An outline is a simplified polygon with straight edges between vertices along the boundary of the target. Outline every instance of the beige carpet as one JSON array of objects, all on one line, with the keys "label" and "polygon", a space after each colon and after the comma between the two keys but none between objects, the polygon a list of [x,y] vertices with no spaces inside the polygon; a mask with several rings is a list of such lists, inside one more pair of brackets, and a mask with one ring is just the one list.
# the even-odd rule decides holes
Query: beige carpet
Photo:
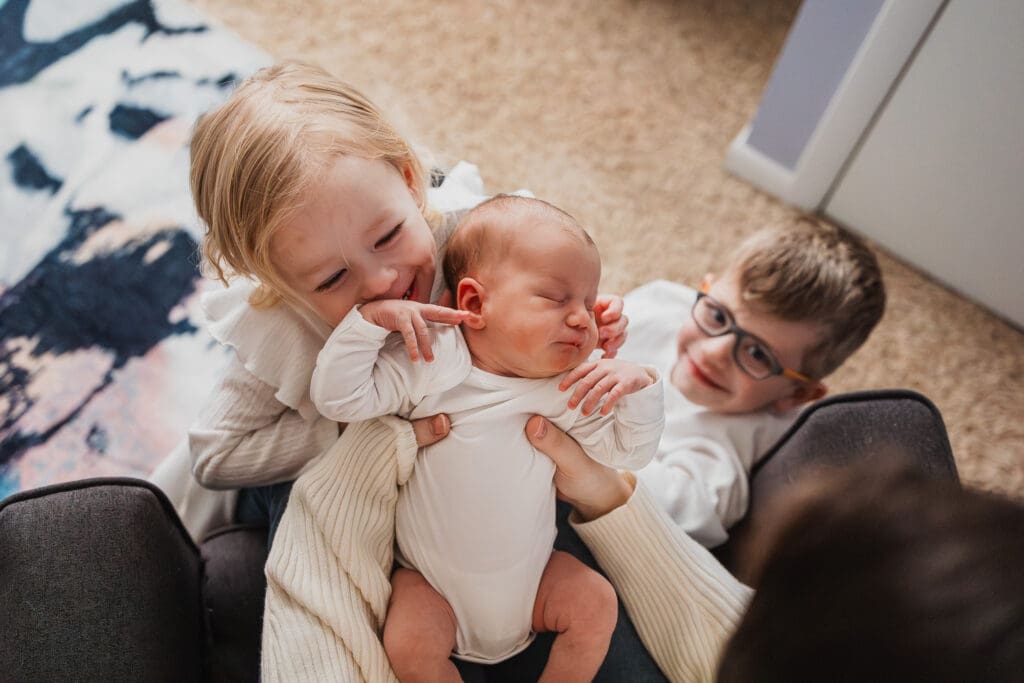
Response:
[{"label": "beige carpet", "polygon": [[[404,125],[411,138],[432,149],[441,165],[465,159],[478,164],[490,193],[525,187],[572,212],[591,229],[605,261],[604,291],[620,293],[658,276],[695,285],[741,237],[790,210],[722,170],[727,145],[754,113],[799,2],[795,0],[391,0],[359,2],[328,0],[197,0],[198,7],[275,56],[300,58],[322,64],[366,91]],[[873,338],[830,381],[832,392],[871,388],[910,388],[932,398],[945,418],[962,477],[970,485],[1024,496],[1024,334],[890,257],[882,256],[891,303]]]}]

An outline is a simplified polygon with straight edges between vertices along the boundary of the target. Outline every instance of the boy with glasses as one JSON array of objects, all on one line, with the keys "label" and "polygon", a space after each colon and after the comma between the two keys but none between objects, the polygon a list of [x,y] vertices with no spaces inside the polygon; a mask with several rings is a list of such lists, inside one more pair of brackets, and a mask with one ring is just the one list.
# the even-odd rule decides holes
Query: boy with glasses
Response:
[{"label": "boy with glasses", "polygon": [[859,239],[844,230],[806,217],[787,225],[759,230],[738,247],[719,276],[706,275],[699,292],[659,279],[626,294],[625,312],[630,318],[629,336],[618,357],[652,364],[670,380],[665,389],[666,423],[656,459],[638,473],[638,477],[682,529],[709,548],[727,540],[727,529],[744,515],[748,502],[748,474],[755,461],[785,432],[799,414],[798,407],[826,395],[823,379],[835,370],[864,342],[883,314],[886,294],[875,254]]}]

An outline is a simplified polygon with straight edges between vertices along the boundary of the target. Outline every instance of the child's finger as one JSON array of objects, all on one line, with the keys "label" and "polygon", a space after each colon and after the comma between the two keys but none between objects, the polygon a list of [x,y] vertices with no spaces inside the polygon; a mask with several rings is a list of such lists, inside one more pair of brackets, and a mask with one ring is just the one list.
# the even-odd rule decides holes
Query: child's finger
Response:
[{"label": "child's finger", "polygon": [[620,398],[626,395],[626,391],[622,384],[619,383],[611,389],[605,397],[605,401],[600,411],[602,415],[608,415]]},{"label": "child's finger", "polygon": [[581,364],[568,373],[559,384],[559,391],[565,391],[580,379],[592,371],[597,365],[595,361],[588,361]]},{"label": "child's finger", "polygon": [[623,330],[622,331],[611,335],[600,344],[604,352],[602,358],[614,358],[619,350],[625,342],[627,335],[627,331]]},{"label": "child's finger", "polygon": [[423,304],[418,310],[423,319],[433,322],[448,324],[458,324],[466,320],[469,315],[468,311],[455,309],[429,304]]},{"label": "child's finger", "polygon": [[599,339],[601,348],[605,351],[604,357],[613,357],[618,349],[624,343],[627,332],[628,319],[625,315],[611,323],[599,327]]},{"label": "child's finger", "polygon": [[612,342],[616,342],[620,345],[625,339],[627,331],[624,325],[615,324],[599,328],[599,338],[603,343]]},{"label": "child's finger", "polygon": [[623,316],[615,320],[599,325],[599,339],[606,341],[611,340],[626,334],[629,320],[627,316]]},{"label": "child's finger", "polygon": [[432,349],[431,339],[426,321],[421,317],[417,315],[412,318],[412,324],[420,353],[425,361],[430,362],[434,360]]},{"label": "child's finger", "polygon": [[614,377],[607,375],[597,382],[589,393],[583,405],[582,411],[583,415],[588,416],[592,414],[597,408],[600,403],[612,389],[616,386],[617,382]]},{"label": "child's finger", "polygon": [[575,409],[577,405],[587,397],[594,387],[608,374],[600,369],[595,369],[582,378],[577,382],[574,390],[568,402],[569,409]]},{"label": "child's finger", "polygon": [[396,326],[401,334],[411,360],[415,362],[419,360],[419,346],[415,330],[409,320],[401,320]]},{"label": "child's finger", "polygon": [[595,305],[595,317],[599,325],[602,325],[610,323],[621,317],[624,306],[624,301],[621,297],[613,295],[599,295]]}]

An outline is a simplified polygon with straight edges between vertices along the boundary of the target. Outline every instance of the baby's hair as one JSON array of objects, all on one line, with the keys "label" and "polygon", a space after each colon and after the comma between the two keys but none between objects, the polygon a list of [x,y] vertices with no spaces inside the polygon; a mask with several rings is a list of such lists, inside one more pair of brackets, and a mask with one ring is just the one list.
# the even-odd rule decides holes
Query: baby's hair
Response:
[{"label": "baby's hair", "polygon": [[269,306],[292,293],[270,260],[270,241],[276,231],[286,222],[308,189],[316,185],[333,158],[342,155],[384,160],[411,177],[418,203],[431,223],[437,219],[426,210],[425,172],[410,146],[386,120],[374,104],[357,90],[317,66],[296,62],[285,62],[259,70],[240,84],[224,104],[198,118],[191,142],[191,189],[198,214],[207,227],[202,250],[212,274],[226,284],[231,276],[240,275],[252,277],[260,284],[251,302],[255,306]]},{"label": "baby's hair", "polygon": [[531,231],[535,231],[542,225],[554,225],[579,238],[583,244],[595,246],[594,241],[582,226],[569,213],[543,200],[515,195],[499,194],[475,206],[462,218],[447,244],[443,267],[446,284],[452,292],[456,291],[458,283],[465,277],[472,275],[483,266],[494,264],[506,258],[517,239],[531,237]]},{"label": "baby's hair", "polygon": [[743,241],[729,260],[727,271],[737,277],[743,301],[758,311],[789,321],[816,323],[824,329],[823,338],[805,354],[801,371],[819,380],[831,373],[862,345],[883,315],[886,297],[881,271],[875,254],[863,241],[848,231],[825,222],[804,216],[786,225],[764,228]]}]

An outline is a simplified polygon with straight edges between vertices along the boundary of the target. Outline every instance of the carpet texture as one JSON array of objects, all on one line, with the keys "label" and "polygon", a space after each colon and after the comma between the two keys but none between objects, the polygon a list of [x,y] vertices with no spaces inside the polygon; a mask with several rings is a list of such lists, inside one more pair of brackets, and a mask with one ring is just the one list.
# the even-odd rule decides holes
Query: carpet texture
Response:
[{"label": "carpet texture", "polygon": [[[717,266],[737,241],[764,223],[785,218],[792,210],[729,174],[721,166],[727,146],[753,114],[799,4],[796,0],[517,0],[377,0],[365,3],[328,0],[196,0],[195,6],[277,58],[297,58],[319,63],[369,93],[445,166],[463,158],[478,165],[490,193],[525,187],[575,214],[595,236],[605,261],[603,291],[620,293],[660,276],[692,285]],[[890,296],[889,310],[869,342],[828,382],[833,393],[868,388],[910,388],[931,397],[944,416],[963,481],[971,485],[1024,498],[1024,336],[1021,331],[883,252],[881,258]]]}]

